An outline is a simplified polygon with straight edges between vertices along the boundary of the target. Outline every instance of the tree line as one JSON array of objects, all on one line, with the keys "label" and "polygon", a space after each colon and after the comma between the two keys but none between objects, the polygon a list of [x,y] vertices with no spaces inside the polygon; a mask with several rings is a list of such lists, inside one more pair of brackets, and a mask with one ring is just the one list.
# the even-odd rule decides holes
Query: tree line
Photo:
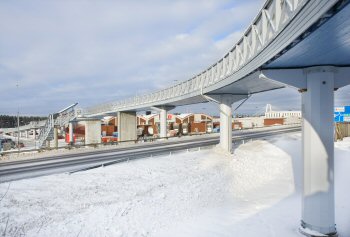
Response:
[{"label": "tree line", "polygon": [[[0,115],[0,128],[8,128],[17,127],[17,116],[4,115]],[[33,116],[20,116],[19,118],[19,122],[20,126],[26,125],[33,121],[47,120],[47,117]]]}]

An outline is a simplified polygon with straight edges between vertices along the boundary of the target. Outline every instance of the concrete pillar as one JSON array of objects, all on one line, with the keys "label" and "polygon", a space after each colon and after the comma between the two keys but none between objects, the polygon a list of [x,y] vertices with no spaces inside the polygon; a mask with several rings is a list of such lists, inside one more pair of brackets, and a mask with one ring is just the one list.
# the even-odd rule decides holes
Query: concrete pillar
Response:
[{"label": "concrete pillar", "polygon": [[231,106],[233,102],[232,97],[232,95],[222,95],[221,98],[219,106],[220,108],[220,143],[219,145],[223,151],[230,153],[232,152],[232,110]]},{"label": "concrete pillar", "polygon": [[74,144],[74,136],[73,138],[74,134],[74,126],[73,122],[69,122],[69,144]]},{"label": "concrete pillar", "polygon": [[155,111],[159,112],[160,120],[159,118],[160,126],[159,137],[162,138],[166,138],[167,136],[167,112],[175,108],[175,106],[167,105],[163,105],[165,106],[158,106],[152,107],[151,106],[152,110],[157,110]]},{"label": "concrete pillar", "polygon": [[137,139],[137,119],[136,112],[132,111],[127,111],[129,112],[118,112],[118,141],[136,141]]},{"label": "concrete pillar", "polygon": [[97,144],[101,143],[101,120],[97,119],[92,120],[88,119],[90,120],[85,121],[85,144]]},{"label": "concrete pillar", "polygon": [[54,146],[56,150],[58,147],[58,128],[56,127],[54,127]]},{"label": "concrete pillar", "polygon": [[302,111],[303,115],[302,130],[302,143],[304,163],[303,191],[302,204],[302,221],[300,231],[304,234],[308,235],[308,229],[321,234],[313,234],[316,236],[329,236],[336,235],[334,203],[334,142],[333,144],[334,118],[333,114],[334,106],[334,72],[330,70],[314,70],[313,68],[305,70],[307,81],[307,86],[306,90],[302,90]]},{"label": "concrete pillar", "polygon": [[29,138],[29,130],[25,130],[25,138]]},{"label": "concrete pillar", "polygon": [[167,110],[165,109],[160,109],[160,138],[166,138],[167,136]]},{"label": "concrete pillar", "polygon": [[250,95],[240,94],[241,95],[233,94],[212,94],[208,95],[203,95],[203,97],[209,101],[212,101],[218,104],[219,104],[220,116],[220,142],[218,146],[217,147],[223,152],[228,154],[232,153],[232,109],[231,107],[233,103],[239,101],[243,99],[247,99]]},{"label": "concrete pillar", "polygon": [[302,126],[302,143],[303,165],[303,184],[302,207],[302,216],[300,232],[307,236],[317,237],[320,236],[337,236],[335,224],[334,195],[334,144],[333,140],[334,132],[334,89],[342,87],[350,84],[350,67],[317,66],[304,69],[279,69],[263,70],[259,78],[277,81],[300,89],[302,96],[302,113],[303,117]]}]

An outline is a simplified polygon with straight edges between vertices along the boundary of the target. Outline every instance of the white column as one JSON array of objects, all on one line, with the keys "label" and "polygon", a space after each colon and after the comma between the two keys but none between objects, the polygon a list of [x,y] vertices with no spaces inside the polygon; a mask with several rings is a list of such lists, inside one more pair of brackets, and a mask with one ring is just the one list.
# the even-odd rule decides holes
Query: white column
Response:
[{"label": "white column", "polygon": [[58,146],[58,128],[56,127],[54,127],[54,146],[57,150]]},{"label": "white column", "polygon": [[334,89],[343,87],[350,84],[350,67],[317,66],[304,69],[279,69],[263,70],[259,77],[263,79],[272,80],[289,85],[295,88],[299,88],[302,93],[302,108],[303,118],[302,127],[303,173],[302,218],[300,232],[308,236],[336,236],[334,205],[334,152],[333,131]]},{"label": "white column", "polygon": [[25,130],[25,138],[28,138],[29,136],[29,130]]},{"label": "white column", "polygon": [[220,106],[220,144],[219,144],[222,149],[226,152],[231,153],[232,149],[232,110],[231,106],[233,102],[232,99],[232,95],[221,95]]},{"label": "white column", "polygon": [[73,123],[71,122],[69,122],[69,143],[72,144],[74,143],[73,134],[74,136],[73,127]]},{"label": "white column", "polygon": [[160,109],[160,138],[166,138],[167,136],[167,110],[165,109]]},{"label": "white column", "polygon": [[305,234],[310,230],[315,231],[320,233],[311,236],[331,236],[336,234],[334,206],[334,154],[333,131],[334,87],[334,72],[331,70],[323,70],[310,68],[305,70],[307,77],[306,90],[302,90],[302,111],[303,115],[302,132],[303,137],[302,141],[304,165],[302,208],[302,221],[300,231]]}]

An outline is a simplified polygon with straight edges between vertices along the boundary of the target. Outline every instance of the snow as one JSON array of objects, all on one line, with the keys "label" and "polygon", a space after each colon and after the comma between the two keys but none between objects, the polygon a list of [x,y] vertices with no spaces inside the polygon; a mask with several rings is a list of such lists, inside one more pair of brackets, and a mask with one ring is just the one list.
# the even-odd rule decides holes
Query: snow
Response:
[{"label": "snow", "polygon": [[[223,156],[211,150],[206,150],[139,160],[77,173],[71,175],[65,174],[54,175],[0,184],[0,232],[5,236],[148,236],[156,237],[170,236],[246,236],[250,237],[261,236],[301,236],[298,232],[301,212],[301,143],[300,132],[266,139],[257,140],[236,146],[232,156]],[[350,236],[350,193],[348,186],[350,163],[350,138],[335,144],[335,173],[336,223],[340,236]]]}]

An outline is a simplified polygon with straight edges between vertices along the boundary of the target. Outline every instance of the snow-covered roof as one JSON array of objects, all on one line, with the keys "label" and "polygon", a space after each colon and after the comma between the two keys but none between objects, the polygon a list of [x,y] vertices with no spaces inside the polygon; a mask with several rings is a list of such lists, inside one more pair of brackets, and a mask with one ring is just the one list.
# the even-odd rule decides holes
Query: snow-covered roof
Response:
[{"label": "snow-covered roof", "polygon": [[194,114],[192,113],[186,113],[182,114],[176,115],[178,118],[183,119],[184,119]]},{"label": "snow-covered roof", "polygon": [[103,117],[102,121],[104,122],[108,122],[112,120],[112,119],[116,119],[115,118],[114,116],[107,116]]},{"label": "snow-covered roof", "polygon": [[154,117],[155,116],[159,115],[157,114],[151,114],[147,115],[141,115],[140,117],[144,118],[144,119],[148,120]]}]

